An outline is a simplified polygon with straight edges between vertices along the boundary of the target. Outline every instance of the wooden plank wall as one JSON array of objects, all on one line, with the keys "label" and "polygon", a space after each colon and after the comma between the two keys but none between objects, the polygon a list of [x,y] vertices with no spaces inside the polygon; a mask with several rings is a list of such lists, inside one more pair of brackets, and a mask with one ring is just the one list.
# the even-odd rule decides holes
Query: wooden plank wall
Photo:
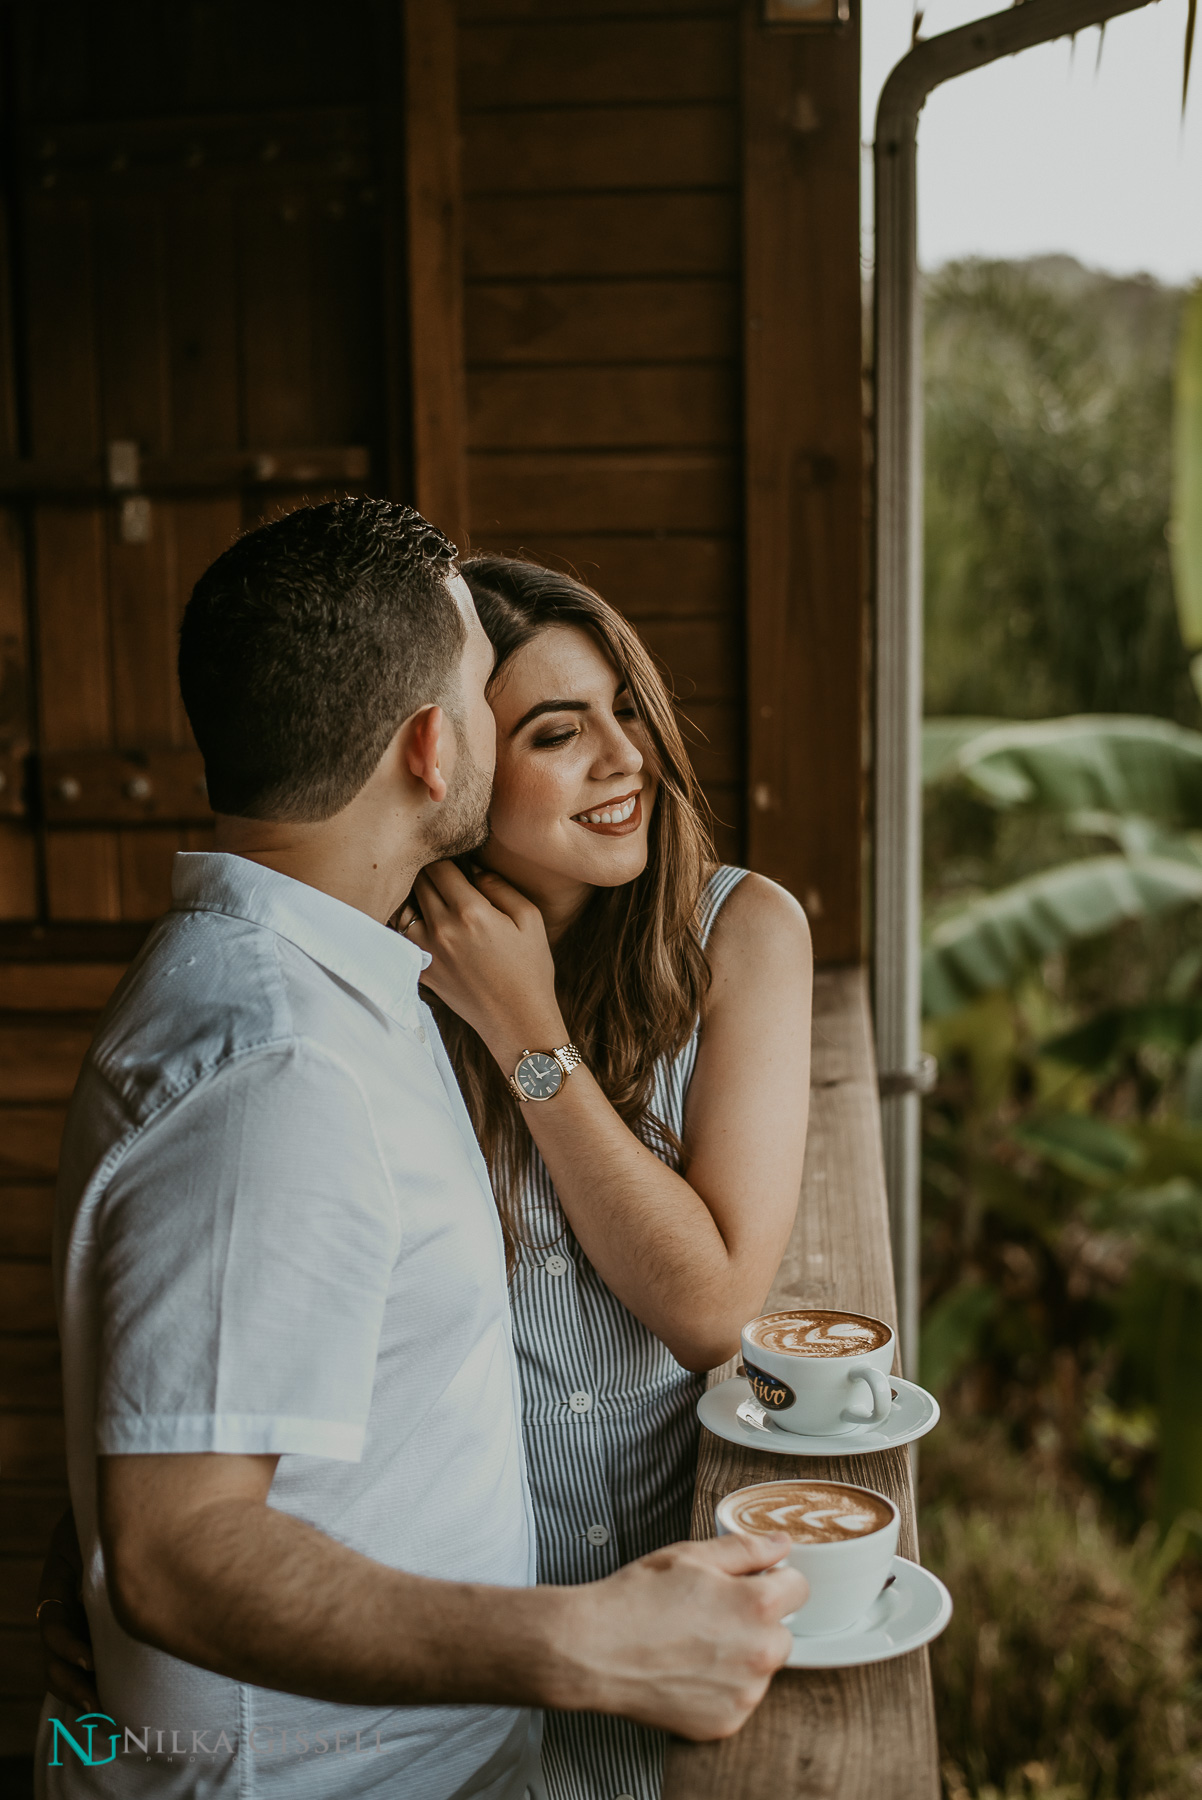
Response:
[{"label": "wooden plank wall", "polygon": [[51,1283],[50,1258],[54,1179],[65,1108],[99,1012],[119,980],[124,965],[0,962],[0,1756],[27,1753],[32,1743],[42,1692],[40,1655],[32,1622],[37,1581],[51,1523],[66,1503],[58,1343]]},{"label": "wooden plank wall", "polygon": [[687,715],[695,722],[697,763],[719,821],[722,854],[737,860],[742,853],[744,804],[740,289],[739,8],[734,0],[460,0],[458,47],[462,134],[464,312],[466,351],[468,516],[472,544],[573,568],[623,608],[668,667]]}]

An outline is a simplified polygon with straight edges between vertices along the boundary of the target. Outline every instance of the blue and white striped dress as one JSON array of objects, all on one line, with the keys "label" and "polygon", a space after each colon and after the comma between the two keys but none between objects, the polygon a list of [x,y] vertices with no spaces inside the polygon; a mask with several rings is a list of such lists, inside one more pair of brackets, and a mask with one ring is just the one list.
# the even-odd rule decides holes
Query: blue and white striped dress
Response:
[{"label": "blue and white striped dress", "polygon": [[[689,1534],[698,1434],[696,1404],[706,1379],[681,1368],[663,1343],[620,1302],[595,1271],[570,1228],[545,1165],[535,1151],[522,1197],[521,1243],[512,1284],[512,1309],[523,1401],[523,1426],[537,1528],[539,1581],[573,1585],[601,1578],[628,1562]],[[624,1720],[592,1714],[547,1714],[542,1759],[549,1800],[658,1800],[662,1779],[665,1736]],[[679,1138],[698,1047],[699,1024],[680,1053],[657,1064],[651,1109]],[[715,915],[747,871],[723,866],[711,876],[702,898],[701,937],[707,942]]]}]

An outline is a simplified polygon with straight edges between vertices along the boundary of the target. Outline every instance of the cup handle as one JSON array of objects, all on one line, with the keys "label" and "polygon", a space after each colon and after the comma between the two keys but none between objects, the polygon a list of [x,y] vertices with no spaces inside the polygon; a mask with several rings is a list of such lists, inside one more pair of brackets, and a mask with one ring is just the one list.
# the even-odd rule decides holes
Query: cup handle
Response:
[{"label": "cup handle", "polygon": [[870,1388],[874,1401],[870,1415],[846,1408],[841,1415],[844,1421],[867,1425],[880,1425],[887,1421],[892,1410],[893,1402],[892,1388],[889,1378],[880,1371],[869,1365],[855,1369],[849,1373],[849,1381],[864,1381]]}]

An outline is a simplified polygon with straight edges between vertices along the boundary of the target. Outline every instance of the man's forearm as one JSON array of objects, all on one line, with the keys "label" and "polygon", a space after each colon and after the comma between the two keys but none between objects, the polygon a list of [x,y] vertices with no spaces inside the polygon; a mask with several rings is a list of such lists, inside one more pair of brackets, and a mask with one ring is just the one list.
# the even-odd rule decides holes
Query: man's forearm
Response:
[{"label": "man's forearm", "polygon": [[171,1547],[142,1544],[136,1557],[116,1553],[109,1584],[119,1620],[131,1634],[189,1662],[242,1681],[333,1702],[385,1705],[475,1702],[523,1705],[555,1704],[555,1671],[563,1665],[557,1644],[571,1633],[572,1590],[502,1588],[430,1579],[382,1567],[293,1517],[252,1500],[229,1499],[199,1509]]}]

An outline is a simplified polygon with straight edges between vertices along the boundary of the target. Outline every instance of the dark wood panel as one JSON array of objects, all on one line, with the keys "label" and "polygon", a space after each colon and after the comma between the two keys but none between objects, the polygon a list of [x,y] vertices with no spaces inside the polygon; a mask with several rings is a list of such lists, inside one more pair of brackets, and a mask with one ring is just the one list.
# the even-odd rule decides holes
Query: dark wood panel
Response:
[{"label": "dark wood panel", "polygon": [[42,1557],[48,1544],[54,1524],[69,1503],[65,1486],[18,1484],[3,1478],[0,1482],[0,1550],[11,1555],[27,1553]]},{"label": "dark wood panel", "polygon": [[739,610],[743,582],[738,543],[731,537],[647,535],[583,536],[545,536],[531,533],[520,540],[480,534],[478,548],[519,555],[537,563],[573,572],[636,621],[643,616],[678,614],[691,617]]},{"label": "dark wood panel", "polygon": [[707,788],[715,784],[738,787],[743,783],[743,708],[740,696],[734,701],[683,701],[679,707],[683,733],[692,764],[699,778]]},{"label": "dark wood panel", "polygon": [[736,115],[732,104],[663,107],[566,109],[556,106],[530,111],[469,113],[463,120],[463,176],[465,193],[735,186],[738,177],[739,157]]},{"label": "dark wood panel", "polygon": [[52,919],[58,921],[118,921],[121,917],[119,870],[116,841],[111,831],[53,831],[47,832],[45,843],[46,875],[49,912]]},{"label": "dark wood panel", "polygon": [[313,441],[313,382],[314,350],[310,276],[310,216],[313,197],[300,187],[284,199],[272,192],[246,195],[240,210],[239,255],[244,284],[241,353],[244,382],[244,426],[252,441],[298,444]]},{"label": "dark wood panel", "polygon": [[712,784],[706,787],[706,797],[712,810],[711,826],[714,845],[719,862],[741,867],[745,860],[745,811],[742,787],[730,787],[720,784]]},{"label": "dark wood panel", "polygon": [[0,1627],[15,1626],[28,1627],[36,1609],[38,1587],[42,1563],[41,1558],[6,1555],[0,1558]]},{"label": "dark wood panel", "polygon": [[608,19],[641,18],[650,10],[659,16],[684,15],[691,17],[737,17],[738,0],[649,0],[611,0],[459,0],[459,18],[464,23],[494,23],[533,20],[579,19],[594,16]]},{"label": "dark wood panel", "polygon": [[124,964],[100,963],[31,963],[0,961],[0,1009],[36,1011],[97,1011],[105,1005],[124,972]]},{"label": "dark wood panel", "polygon": [[737,440],[739,429],[737,372],[730,363],[612,368],[582,367],[475,371],[468,379],[469,444],[474,449],[725,447]]},{"label": "dark wood panel", "polygon": [[162,205],[157,196],[111,197],[111,192],[95,209],[93,231],[96,278],[98,372],[101,390],[102,436],[106,442],[116,439],[137,441],[148,452],[162,452],[170,447],[168,348],[164,300]]},{"label": "dark wood panel", "polygon": [[0,919],[21,920],[35,918],[37,911],[37,892],[36,841],[32,828],[22,823],[4,820],[0,824]]},{"label": "dark wood panel", "polygon": [[28,325],[27,340],[30,381],[30,412],[34,454],[41,456],[89,454],[100,450],[101,430],[92,305],[92,219],[88,202],[35,192],[29,196],[26,211],[26,286]]},{"label": "dark wood panel", "polygon": [[738,503],[732,459],[717,454],[635,455],[536,454],[504,455],[477,453],[469,459],[473,535],[519,539],[525,533],[590,533],[607,530],[720,531],[734,527]]},{"label": "dark wood panel", "polygon": [[19,1413],[0,1413],[0,1465],[3,1469],[6,1483],[25,1482],[44,1484],[65,1485],[65,1437],[63,1420],[59,1414]]},{"label": "dark wood panel", "polygon": [[41,1704],[40,1693],[37,1698],[21,1699],[0,1699],[0,1757],[30,1756],[34,1751]]},{"label": "dark wood panel", "polygon": [[131,920],[153,920],[169,910],[171,905],[171,872],[175,854],[186,847],[184,833],[176,828],[124,829],[117,833],[117,844],[122,917]]},{"label": "dark wood panel", "polygon": [[734,96],[737,73],[737,38],[733,25],[724,19],[695,19],[579,21],[573,18],[541,24],[476,25],[461,32],[461,97],[465,108],[552,104],[724,99]]},{"label": "dark wood panel", "polygon": [[69,1099],[93,1033],[90,1026],[0,1022],[0,1098],[6,1101],[53,1101]]},{"label": "dark wood panel", "polygon": [[178,451],[219,451],[237,443],[240,435],[236,312],[237,278],[233,197],[220,191],[187,192],[176,188],[165,221],[165,279],[167,289],[173,447]]},{"label": "dark wood panel", "polygon": [[[45,1183],[40,1185],[0,1186],[0,1256],[35,1257],[47,1258],[51,1255],[55,1196],[53,1184]],[[4,1116],[0,1113],[0,1130],[5,1126]]]},{"label": "dark wood panel", "polygon": [[[809,913],[819,959],[855,962],[861,958],[861,878],[864,788],[862,769],[865,615],[861,551],[863,541],[861,286],[857,221],[859,170],[859,59],[856,33],[777,35],[764,32],[747,0],[744,45],[746,316],[759,326],[747,334],[746,393],[747,590],[749,713],[749,858],[754,866],[794,891]],[[807,134],[804,156],[788,121],[798,94],[813,95],[818,128]]]},{"label": "dark wood panel", "polygon": [[54,1179],[57,1171],[58,1154],[65,1118],[65,1108],[57,1106],[31,1106],[0,1106],[0,1178],[19,1180]]},{"label": "dark wood panel", "polygon": [[0,1260],[0,1332],[54,1333],[56,1324],[50,1266],[47,1262]]},{"label": "dark wood panel", "polygon": [[408,307],[411,337],[412,444],[415,501],[419,511],[436,523],[458,545],[466,539],[468,524],[463,328],[463,232],[457,98],[457,32],[454,10],[442,0],[408,0],[405,9],[406,55],[406,166],[408,277]]},{"label": "dark wood panel", "polygon": [[105,593],[105,514],[98,509],[46,505],[38,508],[36,526],[40,684],[40,731],[42,746],[48,749],[100,746],[108,743],[112,729],[110,651]]},{"label": "dark wood panel", "polygon": [[150,536],[148,542],[124,542],[117,527],[118,514],[110,515],[108,538],[108,593],[113,662],[113,730],[118,744],[169,743],[174,724],[173,692],[176,686],[177,614],[175,583],[174,507],[169,503],[152,503]]},{"label": "dark wood panel", "polygon": [[742,658],[741,633],[737,616],[730,615],[725,618],[693,621],[641,620],[639,634],[670,675],[670,686],[687,712],[693,700],[736,699],[742,692]]},{"label": "dark wood panel", "polygon": [[45,1690],[39,1639],[36,1630],[30,1627],[23,1629],[0,1629],[0,1692],[7,1698],[19,1697],[40,1698]]},{"label": "dark wood panel", "polygon": [[[212,823],[212,813],[208,803],[202,755],[195,747],[176,749],[141,749],[127,752],[79,749],[47,752],[41,763],[43,815],[50,824]],[[138,734],[131,730],[126,737],[143,744],[162,738],[165,732]]]},{"label": "dark wood panel", "polygon": [[9,1337],[0,1331],[0,1408],[17,1413],[53,1413],[63,1406],[63,1365],[59,1356],[58,1332],[47,1332],[39,1337]]},{"label": "dark wood panel", "polygon": [[737,266],[738,209],[734,197],[724,193],[647,194],[493,197],[465,200],[464,267],[469,278],[712,275],[732,273]]},{"label": "dark wood panel", "polygon": [[55,1411],[62,1407],[61,1360],[57,1333],[29,1337],[7,1336],[0,1332],[0,1408],[16,1411]]},{"label": "dark wood panel", "polygon": [[470,283],[465,292],[466,359],[471,364],[592,362],[609,364],[711,360],[738,355],[741,349],[737,286],[732,279],[694,278],[656,281],[622,280],[609,281]]}]

